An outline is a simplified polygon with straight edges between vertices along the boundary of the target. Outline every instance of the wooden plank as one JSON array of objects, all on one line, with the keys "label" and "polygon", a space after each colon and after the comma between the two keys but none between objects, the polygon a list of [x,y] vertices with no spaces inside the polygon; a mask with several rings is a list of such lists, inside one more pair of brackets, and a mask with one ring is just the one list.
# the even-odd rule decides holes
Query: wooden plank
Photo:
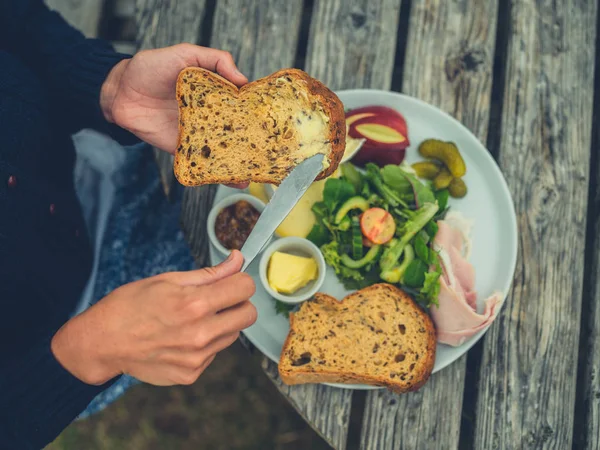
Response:
[{"label": "wooden plank", "polygon": [[[216,4],[213,20],[213,25],[210,43],[210,47],[230,51],[239,68],[250,80],[255,79],[273,72],[292,63],[297,43],[301,13],[301,4],[294,2],[287,4],[282,0],[265,3],[261,9],[257,3],[247,0],[243,1],[223,0]],[[186,190],[183,200],[182,213],[183,227],[199,264],[208,264],[208,241],[205,228],[205,221],[197,218],[204,217],[209,209],[216,190],[216,186],[205,186]],[[245,17],[249,19],[240,23],[239,17]]]},{"label": "wooden plank", "polygon": [[357,88],[367,88],[390,89],[394,62],[399,12],[401,0],[381,0],[377,1],[359,0],[348,2],[341,0],[316,0],[310,31],[310,35],[305,70],[311,75],[319,79],[333,90]]},{"label": "wooden plank", "polygon": [[[294,61],[302,12],[302,2],[289,2],[285,0],[271,0],[263,2],[228,0],[220,0],[217,4],[214,16],[211,46],[231,52],[241,71],[252,80],[261,77],[285,67],[291,67]],[[327,388],[322,386],[285,386],[278,377],[276,365],[265,358],[263,364],[266,372],[278,388],[290,401],[294,407],[323,438],[335,448],[341,449],[345,448],[351,400],[351,391]],[[211,196],[213,188],[206,190],[202,195]],[[247,18],[240,22],[240,17]],[[202,235],[204,231],[196,233]]]},{"label": "wooden plank", "polygon": [[[350,4],[341,0],[316,0],[311,23],[305,70],[311,75],[319,79],[333,90],[358,87],[389,88],[392,76],[400,0],[386,0],[379,2],[372,2],[368,0],[356,1]],[[278,377],[276,364],[265,359],[264,366],[267,373],[273,380],[280,391],[289,399],[292,404],[335,449],[342,449],[346,447],[347,435],[351,404],[352,391],[333,388],[320,385],[307,385],[290,387],[283,384]]]},{"label": "wooden plank", "polygon": [[79,30],[87,37],[93,38],[98,36],[99,26],[105,2],[102,0],[44,0],[49,8],[57,11],[64,17],[66,21]]},{"label": "wooden plank", "polygon": [[[421,99],[453,115],[475,134],[484,144],[487,140],[498,0],[480,0],[473,2],[462,0],[420,0],[412,2],[402,88],[404,93]],[[398,396],[384,391],[380,391],[369,394],[366,402],[361,447],[366,449],[399,448],[433,448],[443,443],[443,448],[453,449],[458,447],[466,362],[466,355],[453,364],[432,376],[426,385],[417,392]]]},{"label": "wooden plank", "polygon": [[[138,50],[164,47],[185,42],[196,44],[199,39],[200,25],[205,15],[205,0],[179,0],[175,2],[160,0],[136,0],[136,20],[138,27]],[[163,185],[168,196],[174,180],[173,167],[174,156],[155,148],[154,151]]]},{"label": "wooden plank", "polygon": [[113,0],[114,4],[113,9],[113,14],[117,17],[127,19],[135,17],[136,9],[136,0]]},{"label": "wooden plank", "polygon": [[502,315],[486,335],[480,374],[474,438],[476,449],[507,448],[566,449],[572,446],[582,289],[590,152],[597,1],[514,0],[512,4],[506,67],[506,86],[503,104],[500,164],[515,202],[520,232],[520,244],[515,281]]},{"label": "wooden plank", "polygon": [[[593,225],[589,229],[591,233],[588,241],[591,246],[592,256],[591,265],[587,267],[590,291],[583,294],[588,297],[589,307],[588,327],[590,331],[586,341],[586,354],[579,356],[586,359],[584,377],[583,396],[585,409],[584,413],[587,420],[584,426],[584,434],[580,440],[581,448],[600,450],[600,388],[598,382],[600,375],[600,275],[600,226],[600,177],[596,174],[596,191],[592,193],[593,209],[595,213]],[[596,166],[590,169],[600,175],[600,158],[596,157]],[[595,142],[600,142],[600,129],[596,129],[597,138]]]},{"label": "wooden plank", "polygon": [[287,399],[296,410],[313,428],[318,434],[334,448],[340,450],[346,448],[346,443],[350,416],[352,392],[348,390],[328,387],[323,385],[307,385],[289,386],[283,383],[279,377],[276,364],[265,358],[262,366],[265,372],[274,383],[277,388]]}]

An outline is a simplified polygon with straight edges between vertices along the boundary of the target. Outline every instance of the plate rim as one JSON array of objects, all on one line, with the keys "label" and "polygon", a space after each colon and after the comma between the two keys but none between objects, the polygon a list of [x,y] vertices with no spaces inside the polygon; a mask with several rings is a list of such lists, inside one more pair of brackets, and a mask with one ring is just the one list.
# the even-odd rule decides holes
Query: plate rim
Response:
[{"label": "plate rim", "polygon": [[[504,308],[513,285],[518,257],[519,239],[519,231],[516,210],[513,197],[508,186],[506,179],[498,163],[492,156],[489,150],[469,128],[448,113],[437,107],[418,98],[397,91],[369,88],[354,88],[333,91],[337,95],[366,95],[377,93],[398,98],[403,102],[413,103],[435,114],[440,114],[449,119],[451,123],[459,128],[475,142],[483,152],[483,156],[493,169],[501,182],[500,187],[509,204],[510,214],[511,232],[515,238],[515,246],[511,252],[512,256],[509,267],[511,276],[505,286],[498,290],[502,292],[503,298],[496,319]],[[432,374],[439,372],[455,362],[463,356],[484,336],[495,320],[471,337],[468,341],[461,345],[462,354],[453,360],[440,365]],[[325,383],[315,383],[322,385],[344,389],[357,390],[371,390],[386,389],[382,386],[377,386],[357,384]],[[280,358],[273,358],[263,345],[249,335],[249,331],[245,328],[242,332],[246,338],[268,358],[277,365]],[[209,258],[213,264],[213,245],[209,242]],[[217,192],[224,187],[219,185]],[[435,345],[445,345],[437,343]]]}]

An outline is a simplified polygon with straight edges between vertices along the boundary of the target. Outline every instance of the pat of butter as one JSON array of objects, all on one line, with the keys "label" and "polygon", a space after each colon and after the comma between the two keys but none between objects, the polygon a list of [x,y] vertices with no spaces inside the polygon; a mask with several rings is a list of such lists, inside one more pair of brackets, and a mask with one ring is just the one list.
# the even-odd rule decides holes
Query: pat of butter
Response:
[{"label": "pat of butter", "polygon": [[302,257],[281,252],[274,252],[269,261],[269,265],[267,273],[268,282],[272,289],[283,294],[292,294],[309,283],[317,278],[318,270],[316,261],[312,258]]}]

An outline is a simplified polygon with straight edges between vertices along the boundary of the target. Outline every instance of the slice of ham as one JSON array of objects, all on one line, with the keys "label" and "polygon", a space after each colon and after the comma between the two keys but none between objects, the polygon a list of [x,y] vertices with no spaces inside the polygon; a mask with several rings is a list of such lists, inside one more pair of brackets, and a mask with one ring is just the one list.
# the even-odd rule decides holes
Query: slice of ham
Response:
[{"label": "slice of ham", "polygon": [[430,312],[436,327],[438,342],[453,346],[460,346],[468,339],[491,323],[495,318],[503,300],[501,292],[496,292],[485,301],[484,313],[480,314],[476,312],[477,296],[475,289],[475,272],[473,267],[467,259],[470,249],[470,241],[468,237],[471,226],[456,214],[437,223],[439,228],[433,243],[434,250],[438,252],[442,268],[442,275],[440,279],[440,293],[438,299],[438,306],[430,306]]}]

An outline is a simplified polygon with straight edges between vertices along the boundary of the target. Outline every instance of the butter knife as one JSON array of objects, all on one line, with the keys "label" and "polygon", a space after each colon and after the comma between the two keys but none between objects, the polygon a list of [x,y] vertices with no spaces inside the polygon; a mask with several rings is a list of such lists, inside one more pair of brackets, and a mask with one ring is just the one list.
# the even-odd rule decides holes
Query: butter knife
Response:
[{"label": "butter knife", "polygon": [[244,260],[242,271],[246,270],[250,264],[260,252],[270,237],[288,215],[320,172],[322,172],[324,155],[318,154],[307,159],[295,167],[274,192],[269,202],[264,209],[250,234],[241,249]]}]

